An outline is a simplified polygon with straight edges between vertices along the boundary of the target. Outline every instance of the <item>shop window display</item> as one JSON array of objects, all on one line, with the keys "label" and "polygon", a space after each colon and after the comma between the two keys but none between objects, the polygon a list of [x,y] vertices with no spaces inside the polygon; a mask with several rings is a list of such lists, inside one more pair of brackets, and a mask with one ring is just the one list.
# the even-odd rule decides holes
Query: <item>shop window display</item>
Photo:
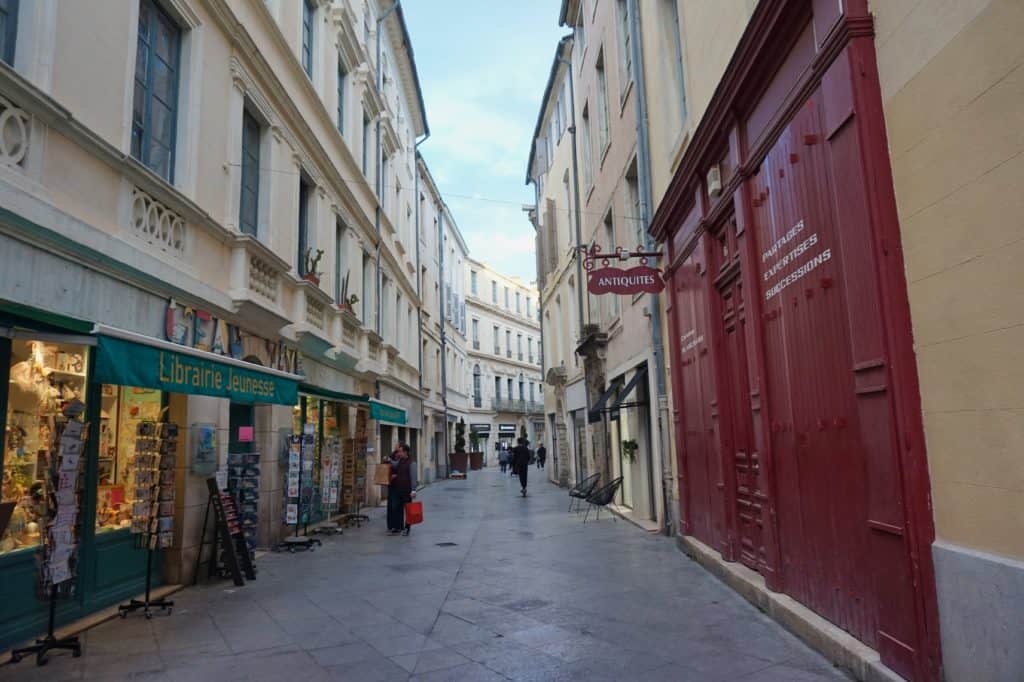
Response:
[{"label": "shop window display", "polygon": [[84,346],[17,339],[11,343],[10,375],[3,447],[2,486],[2,501],[17,503],[6,531],[0,541],[0,554],[38,546],[40,539],[40,530],[45,524],[48,512],[43,479],[53,457],[55,418],[70,401],[76,399],[84,402],[87,377],[87,351]]},{"label": "shop window display", "polygon": [[98,532],[108,531],[131,527],[135,488],[132,484],[139,429],[141,422],[159,422],[163,405],[163,394],[160,390],[104,385],[102,389],[100,421],[98,483],[96,526]]}]

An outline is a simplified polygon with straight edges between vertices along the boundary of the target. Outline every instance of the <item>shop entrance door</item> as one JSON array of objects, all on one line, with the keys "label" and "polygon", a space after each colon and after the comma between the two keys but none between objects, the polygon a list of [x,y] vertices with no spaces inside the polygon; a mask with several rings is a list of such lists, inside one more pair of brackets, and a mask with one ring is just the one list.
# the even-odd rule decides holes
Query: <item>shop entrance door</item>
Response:
[{"label": "shop entrance door", "polygon": [[250,440],[246,441],[239,440],[239,435],[240,427],[254,427],[254,407],[251,405],[235,403],[231,403],[229,409],[229,453],[250,453],[254,451],[254,442]]},{"label": "shop entrance door", "polygon": [[736,528],[739,560],[750,568],[760,571],[765,562],[762,503],[766,498],[763,492],[760,461],[753,435],[750,382],[748,373],[746,343],[746,312],[740,264],[737,253],[734,221],[729,220],[717,240],[720,260],[719,276],[716,284],[718,311],[721,318],[724,385],[721,398],[726,409],[723,421],[723,446],[734,470],[734,491]]}]

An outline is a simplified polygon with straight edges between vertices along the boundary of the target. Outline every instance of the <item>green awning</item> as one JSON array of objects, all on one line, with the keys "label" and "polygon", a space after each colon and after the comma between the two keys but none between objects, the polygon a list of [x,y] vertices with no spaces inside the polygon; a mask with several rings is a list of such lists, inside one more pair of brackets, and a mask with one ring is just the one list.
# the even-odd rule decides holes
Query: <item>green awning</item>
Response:
[{"label": "green awning", "polygon": [[363,403],[368,403],[371,399],[366,395],[359,395],[336,391],[331,390],[305,383],[300,383],[298,388],[301,393],[328,400]]},{"label": "green awning", "polygon": [[404,425],[406,422],[406,414],[404,410],[385,403],[380,402],[374,399],[370,399],[370,415],[373,419],[398,425]]},{"label": "green awning", "polygon": [[178,351],[170,348],[171,344],[160,341],[150,344],[105,335],[99,330],[94,376],[95,382],[158,389],[170,392],[228,398],[235,402],[251,404],[280,404],[294,406],[298,400],[298,377],[282,372],[223,358],[212,353],[194,350]]},{"label": "green awning", "polygon": [[54,331],[62,331],[88,335],[92,332],[93,323],[83,320],[9,301],[4,299],[0,299],[0,320],[6,319],[16,323],[36,323]]}]

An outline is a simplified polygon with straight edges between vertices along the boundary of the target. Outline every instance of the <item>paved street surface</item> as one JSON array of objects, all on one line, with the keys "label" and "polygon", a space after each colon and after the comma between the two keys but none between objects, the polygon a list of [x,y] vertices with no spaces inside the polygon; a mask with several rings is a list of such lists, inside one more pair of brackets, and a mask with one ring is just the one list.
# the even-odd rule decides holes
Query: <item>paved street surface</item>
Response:
[{"label": "paved street surface", "polygon": [[121,680],[165,681],[246,680],[289,682],[332,680],[730,680],[788,682],[848,679],[678,551],[670,539],[647,534],[622,520],[582,524],[581,518],[566,513],[567,493],[541,480],[534,468],[530,497],[520,498],[517,482],[495,470],[471,473],[469,480],[440,482],[420,492],[427,520],[409,538],[385,536],[382,510],[375,510],[371,524],[325,540],[323,548],[307,554],[267,554],[259,560],[259,579],[237,590],[226,581],[177,593],[174,614],[147,621],[140,616],[109,622],[85,634],[85,655],[79,660],[57,652],[45,668],[36,668],[32,660],[0,668],[0,681]]}]

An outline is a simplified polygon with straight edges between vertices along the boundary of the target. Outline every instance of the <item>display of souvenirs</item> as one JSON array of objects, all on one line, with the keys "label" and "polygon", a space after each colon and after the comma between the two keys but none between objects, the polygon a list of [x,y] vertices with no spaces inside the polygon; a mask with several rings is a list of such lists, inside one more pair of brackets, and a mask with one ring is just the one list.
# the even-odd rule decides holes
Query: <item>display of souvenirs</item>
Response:
[{"label": "display of souvenirs", "polygon": [[45,540],[45,526],[48,514],[47,492],[49,474],[58,446],[57,421],[66,422],[61,412],[71,405],[82,405],[86,375],[86,349],[80,346],[16,339],[11,342],[11,364],[8,384],[0,389],[7,391],[5,431],[3,441],[0,492],[0,500],[17,503],[6,530],[0,538],[0,554],[36,546]]},{"label": "display of souvenirs", "polygon": [[[80,500],[80,482],[84,459],[82,454],[87,432],[85,424],[75,418],[82,413],[83,405],[79,400],[68,401],[63,410],[64,416],[55,419],[56,454],[45,477],[46,481],[43,505],[48,506],[51,512],[45,523],[45,529],[41,533],[43,548],[39,563],[39,595],[45,598],[50,596],[52,587],[56,586],[61,595],[66,597],[73,595],[78,543],[78,520]],[[38,524],[35,532],[40,532]]]},{"label": "display of souvenirs", "polygon": [[244,539],[251,557],[255,557],[255,549],[258,543],[258,532],[259,518],[258,511],[260,468],[260,455],[258,452],[228,453],[228,489],[234,496]]},{"label": "display of souvenirs", "polygon": [[130,529],[132,533],[140,535],[140,545],[153,549],[173,547],[173,535],[175,488],[175,465],[179,431],[177,424],[142,421],[137,424],[134,441],[135,454],[131,464],[133,478],[129,503],[131,511]]}]

